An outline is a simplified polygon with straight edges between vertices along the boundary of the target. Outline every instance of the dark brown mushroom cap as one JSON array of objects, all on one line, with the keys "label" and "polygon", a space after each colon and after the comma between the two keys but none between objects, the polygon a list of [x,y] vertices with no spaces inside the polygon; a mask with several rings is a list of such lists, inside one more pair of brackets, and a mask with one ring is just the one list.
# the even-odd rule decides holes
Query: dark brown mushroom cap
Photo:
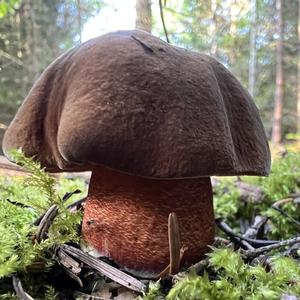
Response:
[{"label": "dark brown mushroom cap", "polygon": [[27,156],[36,156],[48,170],[76,170],[91,169],[93,165],[101,165],[124,172],[147,177],[162,178],[179,178],[218,175],[235,175],[239,174],[266,175],[270,167],[270,154],[267,141],[258,110],[248,93],[228,70],[211,57],[172,46],[146,32],[138,31],[118,31],[96,38],[68,51],[53,62],[44,72],[35,84],[6,132],[3,145],[6,154],[9,149],[21,147]]}]

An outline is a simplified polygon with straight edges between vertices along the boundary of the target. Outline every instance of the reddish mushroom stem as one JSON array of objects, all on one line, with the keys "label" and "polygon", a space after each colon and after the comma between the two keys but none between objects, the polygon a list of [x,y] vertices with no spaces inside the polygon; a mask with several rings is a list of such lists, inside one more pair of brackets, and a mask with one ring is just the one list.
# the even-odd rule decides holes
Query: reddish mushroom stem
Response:
[{"label": "reddish mushroom stem", "polygon": [[133,270],[145,271],[153,273],[160,273],[169,263],[168,228],[168,217],[170,212],[175,212],[178,218],[182,244],[188,247],[182,262],[189,265],[200,259],[207,250],[207,246],[213,242],[214,234],[214,220],[212,200],[212,192],[210,178],[167,180],[148,179],[121,173],[103,168],[93,170],[91,179],[89,193],[85,208],[83,224],[83,237],[100,252],[111,257],[119,264]]}]

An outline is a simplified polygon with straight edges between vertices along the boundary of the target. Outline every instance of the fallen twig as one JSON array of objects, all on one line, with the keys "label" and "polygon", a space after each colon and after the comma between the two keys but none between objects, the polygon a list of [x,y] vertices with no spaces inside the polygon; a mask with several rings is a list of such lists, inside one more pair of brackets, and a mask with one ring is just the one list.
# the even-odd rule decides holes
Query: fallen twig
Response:
[{"label": "fallen twig", "polygon": [[286,205],[284,204],[290,203],[294,201],[294,198],[288,198],[280,200],[279,200],[274,203],[273,202],[272,208],[276,210],[284,216],[288,218],[291,221],[297,226],[300,227],[300,223],[282,209],[281,210],[281,206]]},{"label": "fallen twig", "polygon": [[55,258],[57,262],[65,267],[71,271],[75,274],[79,274],[81,271],[81,269],[80,264],[67,254],[63,249],[59,248],[58,248],[56,252]]},{"label": "fallen twig", "polygon": [[253,239],[257,238],[259,232],[262,227],[264,226],[268,219],[267,217],[257,216],[256,216],[253,222],[249,228],[246,231],[243,235],[243,238],[249,238]]},{"label": "fallen twig", "polygon": [[274,240],[266,240],[252,239],[244,237],[241,235],[236,233],[220,218],[219,218],[215,220],[215,221],[218,227],[236,242],[240,244],[241,241],[248,242],[248,244],[252,244],[250,246],[260,247],[264,246],[271,245],[278,243],[280,241]]},{"label": "fallen twig", "polygon": [[219,228],[227,234],[236,242],[242,246],[249,250],[253,250],[255,248],[251,245],[240,236],[239,236],[236,234],[234,232],[222,219],[216,219],[216,223]]},{"label": "fallen twig", "polygon": [[80,209],[80,208],[85,201],[86,201],[87,197],[85,197],[83,198],[78,200],[74,202],[67,206],[67,210],[68,209],[71,211]]},{"label": "fallen twig", "polygon": [[70,198],[75,194],[77,194],[81,193],[81,190],[77,189],[72,192],[68,192],[64,195],[62,200],[65,201],[66,201]]},{"label": "fallen twig", "polygon": [[8,199],[6,199],[8,202],[16,206],[23,208],[33,208],[28,205],[26,205],[17,201],[12,200]]},{"label": "fallen twig", "polygon": [[47,233],[54,219],[57,216],[58,212],[58,208],[55,204],[51,206],[42,218],[38,226],[37,232],[36,235],[36,240],[39,242],[43,240]]},{"label": "fallen twig", "polygon": [[16,294],[19,299],[24,300],[35,300],[30,295],[25,292],[22,286],[21,280],[15,275],[12,276],[13,287]]},{"label": "fallen twig", "polygon": [[214,239],[214,241],[212,245],[215,248],[220,248],[222,246],[228,246],[231,242],[231,241],[222,237],[216,236]]},{"label": "fallen twig", "polygon": [[283,256],[290,256],[294,257],[299,258],[300,254],[299,256],[298,251],[300,248],[300,243],[295,243],[297,244],[294,244],[288,248],[288,249],[283,252]]},{"label": "fallen twig", "polygon": [[209,265],[209,259],[208,257],[204,259],[191,266],[188,268],[188,272],[192,271],[193,270],[198,274],[202,273],[207,266]]},{"label": "fallen twig", "polygon": [[81,271],[82,270],[79,263],[76,261],[66,253],[65,253],[63,249],[59,248],[55,251],[55,255],[54,257],[57,262],[61,265],[62,265],[63,269],[67,274],[70,277],[77,282],[80,287],[83,287],[83,284],[80,277],[78,275]]},{"label": "fallen twig", "polygon": [[190,272],[194,272],[199,275],[201,275],[208,266],[209,264],[209,259],[208,257],[204,259],[189,267],[186,271],[182,272],[179,273],[174,276],[173,276],[172,280],[174,284],[175,283],[186,277]]},{"label": "fallen twig", "polygon": [[63,245],[59,247],[65,251],[65,252],[78,259],[92,268],[96,270],[107,277],[120,284],[132,290],[136,291],[140,293],[144,291],[146,287],[145,284],[131,276],[108,264],[91,256],[76,248],[68,245]]},{"label": "fallen twig", "polygon": [[83,285],[81,278],[75,274],[69,269],[63,266],[63,269],[67,275],[71,278],[76,282],[77,282],[80,287],[81,287],[82,289]]},{"label": "fallen twig", "polygon": [[281,241],[275,244],[270,245],[261,247],[253,250],[241,251],[241,252],[246,258],[251,259],[258,256],[259,255],[269,251],[275,250],[282,247],[292,245],[300,242],[300,237],[296,237],[291,239]]}]

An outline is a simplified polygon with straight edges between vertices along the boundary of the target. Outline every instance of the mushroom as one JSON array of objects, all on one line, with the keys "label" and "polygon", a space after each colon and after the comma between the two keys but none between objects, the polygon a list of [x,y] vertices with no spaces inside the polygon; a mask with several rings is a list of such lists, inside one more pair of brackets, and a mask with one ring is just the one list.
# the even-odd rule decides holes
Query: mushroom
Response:
[{"label": "mushroom", "polygon": [[249,94],[228,70],[213,58],[170,45],[146,32],[134,30],[109,33],[77,46],[59,57],[44,71],[31,90],[6,132],[3,144],[4,152],[8,155],[10,149],[21,148],[27,156],[34,156],[48,171],[76,171],[91,170],[92,174],[84,214],[82,230],[84,239],[99,251],[115,260],[121,266],[133,270],[157,274],[169,264],[168,237],[168,215],[172,212],[177,213],[182,243],[187,247],[182,263],[188,265],[200,259],[214,239],[214,226],[213,199],[210,175],[267,175],[270,167],[270,152],[258,110]]}]

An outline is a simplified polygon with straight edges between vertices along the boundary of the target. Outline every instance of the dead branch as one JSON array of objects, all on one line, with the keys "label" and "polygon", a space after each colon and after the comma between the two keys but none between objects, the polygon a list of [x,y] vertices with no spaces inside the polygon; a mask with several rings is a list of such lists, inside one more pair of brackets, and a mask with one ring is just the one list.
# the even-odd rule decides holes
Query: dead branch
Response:
[{"label": "dead branch", "polygon": [[241,251],[242,255],[248,259],[252,259],[266,252],[267,252],[281,248],[281,247],[290,246],[292,245],[300,242],[300,237],[296,237],[291,239],[281,241],[275,244],[270,245],[261,247],[253,250]]},{"label": "dead branch", "polygon": [[245,245],[241,244],[241,241],[247,242],[253,246],[258,247],[269,245],[272,245],[277,243],[280,241],[272,240],[266,240],[252,239],[244,237],[241,235],[234,232],[221,218],[217,218],[215,221],[218,227],[225,233],[235,242],[243,246]]},{"label": "dead branch", "polygon": [[257,238],[258,234],[261,229],[266,223],[268,219],[267,217],[263,217],[258,215],[259,216],[255,216],[255,218],[253,222],[249,228],[246,231],[243,235],[243,238],[249,238],[253,239]]}]

